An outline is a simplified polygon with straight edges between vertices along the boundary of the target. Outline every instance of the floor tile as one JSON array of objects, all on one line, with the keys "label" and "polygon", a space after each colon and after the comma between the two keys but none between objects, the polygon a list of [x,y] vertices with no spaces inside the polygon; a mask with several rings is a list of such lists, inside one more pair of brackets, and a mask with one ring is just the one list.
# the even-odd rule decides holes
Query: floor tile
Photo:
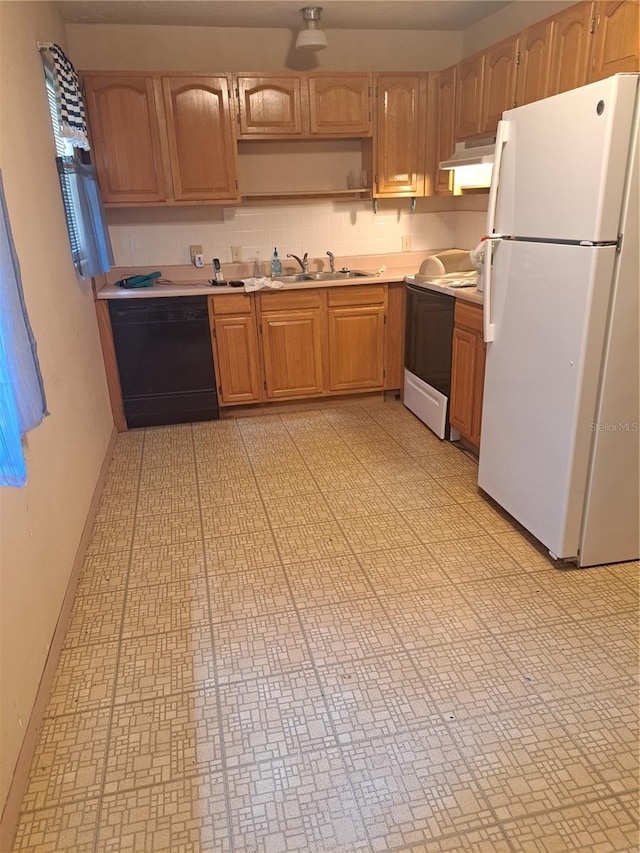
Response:
[{"label": "floor tile", "polygon": [[131,554],[131,562],[128,581],[129,591],[141,587],[148,590],[156,585],[196,582],[205,577],[205,566],[203,545],[199,538],[188,542],[133,548]]},{"label": "floor tile", "polygon": [[281,472],[276,469],[272,472],[257,474],[256,481],[259,491],[267,506],[273,501],[279,500],[280,498],[298,494],[311,494],[317,491],[316,483],[308,471],[303,475],[296,471],[292,472]]},{"label": "floor tile", "polygon": [[338,749],[330,749],[320,752],[304,752],[281,760],[229,769],[228,775],[232,830],[237,851],[267,851],[275,853],[358,853],[369,849],[363,825]]},{"label": "floor tile", "polygon": [[485,502],[484,494],[479,488],[477,484],[477,477],[467,477],[458,472],[455,474],[451,474],[443,476],[435,476],[434,478],[437,485],[442,491],[449,495],[462,505],[469,505],[469,512],[473,512],[472,504]]},{"label": "floor tile", "polygon": [[437,506],[424,510],[408,510],[403,512],[403,517],[419,538],[425,544],[452,541],[478,536],[484,532],[471,513],[457,504],[452,504],[447,506]]},{"label": "floor tile", "polygon": [[47,808],[74,801],[91,799],[99,794],[104,761],[109,717],[109,711],[103,708],[79,713],[47,718],[43,722],[22,805],[24,811]]},{"label": "floor tile", "polygon": [[376,592],[384,600],[387,595],[396,593],[427,592],[435,585],[449,583],[448,577],[433,557],[428,548],[420,543],[412,546],[390,550],[379,550],[358,555],[358,560]]},{"label": "floor tile", "polygon": [[112,597],[123,590],[127,582],[130,557],[130,550],[102,554],[98,553],[86,557],[83,566],[81,575],[76,593],[76,598],[96,596],[105,596]]},{"label": "floor tile", "polygon": [[260,492],[253,476],[243,479],[221,480],[212,474],[210,479],[204,479],[199,470],[198,494],[203,512],[205,508],[223,506],[234,507],[241,503],[251,502],[260,500]]},{"label": "floor tile", "polygon": [[123,604],[125,597],[124,587],[109,593],[104,592],[98,595],[86,595],[75,600],[63,645],[64,648],[87,646],[99,643],[104,643],[118,637],[120,633],[123,619]]},{"label": "floor tile", "polygon": [[364,597],[373,597],[374,593],[355,556],[346,554],[326,559],[303,561],[287,565],[286,571],[296,605],[300,609],[344,603]]},{"label": "floor tile", "polygon": [[486,534],[459,541],[432,543],[427,547],[448,578],[455,583],[463,583],[467,581],[490,579],[522,572],[520,567],[495,541],[491,536]]},{"label": "floor tile", "polygon": [[304,750],[327,748],[335,745],[328,714],[313,669],[282,672],[270,677],[242,683],[222,685],[220,689],[220,700],[226,763],[227,767],[256,763],[266,760],[281,759]]},{"label": "floor tile", "polygon": [[280,565],[268,567],[252,568],[236,571],[214,571],[210,573],[209,583],[211,619],[215,621],[230,621],[264,615],[294,607],[286,576]]},{"label": "floor tile", "polygon": [[346,539],[335,522],[325,522],[284,529],[275,529],[274,534],[280,555],[285,566],[303,561],[329,559],[350,553],[350,549]]},{"label": "floor tile", "polygon": [[482,636],[489,637],[489,633],[461,592],[452,584],[435,586],[425,591],[389,596],[384,602],[385,609],[404,646],[408,649],[422,648],[459,639]]},{"label": "floor tile", "polygon": [[202,537],[202,525],[199,510],[183,510],[162,514],[137,516],[134,530],[133,543],[134,548],[145,548],[163,545],[176,544],[193,541],[200,541]]},{"label": "floor tile", "polygon": [[313,470],[313,476],[318,488],[324,493],[329,495],[336,491],[343,491],[349,489],[356,491],[361,488],[371,490],[375,485],[375,480],[360,464],[349,467],[342,465],[333,468],[324,466]]},{"label": "floor tile", "polygon": [[152,634],[148,636],[122,639],[115,689],[115,703],[119,704],[161,697],[192,690],[213,682],[215,677],[214,656],[210,625],[206,623],[192,624],[183,629]]},{"label": "floor tile", "polygon": [[567,853],[574,851],[581,853],[631,853],[638,850],[638,827],[628,816],[617,800],[611,798],[583,804],[578,804],[562,809],[504,824],[503,829],[513,849],[519,853],[536,853],[540,850]]},{"label": "floor tile", "polygon": [[257,569],[281,564],[280,559],[273,536],[268,529],[247,532],[243,534],[224,535],[205,539],[205,552],[209,571],[212,575],[219,571]]},{"label": "floor tile", "polygon": [[379,603],[369,599],[360,599],[355,601],[338,604],[328,607],[322,607],[300,610],[300,616],[314,661],[319,666],[346,662],[383,654],[399,647],[397,638],[388,619]]},{"label": "floor tile", "polygon": [[298,669],[310,663],[304,636],[295,612],[287,610],[278,613],[251,619],[238,620],[230,623],[213,623],[218,679],[222,683],[276,675],[289,669]]},{"label": "floor tile", "polygon": [[333,522],[332,512],[324,497],[318,491],[313,493],[279,497],[278,499],[269,501],[266,505],[266,512],[270,525],[274,528],[287,528],[325,522]]},{"label": "floor tile", "polygon": [[394,513],[394,507],[390,500],[379,487],[360,487],[356,490],[350,489],[332,491],[327,497],[333,516],[338,519],[346,519]]},{"label": "floor tile", "polygon": [[472,637],[460,642],[450,642],[445,645],[413,651],[412,657],[440,714],[448,720],[488,716],[514,708],[535,704],[540,701],[532,686],[506,653],[495,644],[483,638]]},{"label": "floor tile", "polygon": [[638,788],[640,784],[640,767],[638,758],[640,746],[639,713],[637,689],[629,688],[613,688],[599,695],[583,695],[555,702],[549,706],[551,711],[609,786],[613,792],[620,793]]},{"label": "floor tile", "polygon": [[[47,716],[54,717],[64,714],[88,711],[96,708],[109,707],[113,699],[118,649],[117,640],[94,644],[89,651],[85,646],[68,646],[63,648],[58,663],[46,711]],[[87,666],[87,656],[91,657],[91,665]]]},{"label": "floor tile", "polygon": [[398,515],[382,515],[365,516],[357,518],[342,519],[340,525],[347,541],[352,551],[357,554],[369,552],[376,552],[382,549],[406,548],[418,544],[418,539],[414,533]]},{"label": "floor tile", "polygon": [[528,679],[539,696],[546,701],[591,694],[599,694],[622,684],[633,684],[624,667],[593,638],[580,624],[570,622],[561,625],[541,626],[533,630],[507,634],[496,639],[496,643],[514,660],[514,669]]},{"label": "floor tile", "polygon": [[130,515],[125,518],[119,519],[115,525],[112,521],[96,521],[93,526],[90,542],[87,547],[87,556],[119,551],[127,551],[131,546],[133,538],[134,524],[134,509],[133,505]]},{"label": "floor tile", "polygon": [[468,831],[459,835],[443,837],[436,840],[408,847],[404,847],[395,853],[513,853],[502,830],[499,826]]},{"label": "floor tile", "polygon": [[[594,567],[587,569],[573,569],[559,573],[559,581],[553,592],[560,605],[576,619],[586,619],[610,616],[627,611],[638,611],[640,590],[630,588],[625,578],[612,573],[604,567]],[[575,575],[578,571],[581,576],[577,584]]]},{"label": "floor tile", "polygon": [[339,742],[344,744],[394,734],[418,727],[426,723],[436,723],[440,721],[427,693],[408,657],[401,653],[319,668],[318,674]]},{"label": "floor tile", "polygon": [[383,851],[424,843],[443,835],[461,832],[495,822],[479,788],[470,774],[448,732],[443,726],[424,727],[419,731],[343,747],[347,768],[374,850]]},{"label": "floor tile", "polygon": [[174,465],[168,464],[157,467],[144,466],[141,471],[140,478],[140,490],[166,490],[167,492],[176,490],[180,491],[187,488],[195,492],[197,483],[195,463],[193,459],[189,464]]},{"label": "floor tile", "polygon": [[537,706],[533,708],[512,710],[508,713],[478,718],[468,722],[450,724],[449,730],[460,747],[466,763],[498,818],[502,820],[525,816],[571,805],[577,802],[608,796],[609,790],[601,777],[549,711]]},{"label": "floor tile", "polygon": [[204,578],[187,580],[155,585],[149,589],[142,587],[133,587],[128,592],[123,620],[122,633],[123,638],[128,639],[147,636],[152,634],[177,630],[185,630],[194,624],[206,623],[209,618],[206,582]]},{"label": "floor tile", "polygon": [[514,520],[511,529],[500,529],[496,532],[483,522],[482,516],[478,516],[479,522],[485,526],[497,542],[522,568],[532,570],[556,571],[556,565],[542,545],[529,537],[525,536]]},{"label": "floor tile", "polygon": [[93,853],[99,803],[99,799],[90,799],[63,805],[47,807],[32,812],[22,813],[18,825],[13,849],[14,853]]},{"label": "floor tile", "polygon": [[140,853],[144,851],[159,853],[228,853],[231,849],[228,833],[228,824],[223,781],[218,773],[178,780],[167,784],[131,790],[117,795],[105,796],[101,811],[96,853]]},{"label": "floor tile", "polygon": [[221,757],[216,692],[212,689],[204,689],[193,692],[116,706],[109,735],[104,787],[105,795],[172,781],[201,773],[218,772],[221,768]]},{"label": "floor tile", "polygon": [[428,510],[434,507],[453,506],[457,505],[454,497],[443,492],[437,485],[436,481],[422,472],[421,479],[408,482],[398,482],[386,483],[381,487],[381,491],[395,507],[399,511],[404,514],[405,511],[415,512]]},{"label": "floor tile", "polygon": [[194,511],[199,507],[198,494],[190,482],[179,487],[169,489],[163,488],[146,488],[140,490],[135,508],[137,517],[162,515]]}]

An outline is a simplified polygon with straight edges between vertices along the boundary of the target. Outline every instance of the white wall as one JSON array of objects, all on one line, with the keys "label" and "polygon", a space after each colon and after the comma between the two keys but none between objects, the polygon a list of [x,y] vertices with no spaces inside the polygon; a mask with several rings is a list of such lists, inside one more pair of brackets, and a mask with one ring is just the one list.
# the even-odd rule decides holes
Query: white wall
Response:
[{"label": "white wall", "polygon": [[0,487],[0,810],[4,804],[61,606],[95,486],[113,426],[107,394],[90,283],[77,279],[71,260],[54,160],[55,154],[47,105],[42,65],[36,46],[37,38],[65,44],[65,32],[52,3],[2,2],[0,6],[0,160],[13,235],[21,266],[26,303],[37,342],[50,416],[24,439],[29,481],[23,489]]}]

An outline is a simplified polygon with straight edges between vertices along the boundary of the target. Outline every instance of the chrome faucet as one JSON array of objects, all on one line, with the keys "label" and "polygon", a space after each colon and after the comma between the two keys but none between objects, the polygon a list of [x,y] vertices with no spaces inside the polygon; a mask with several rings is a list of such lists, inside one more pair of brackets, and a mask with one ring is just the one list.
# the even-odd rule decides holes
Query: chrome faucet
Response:
[{"label": "chrome faucet", "polygon": [[302,259],[300,259],[297,255],[293,254],[287,254],[287,258],[292,258],[296,260],[299,264],[303,273],[308,273],[309,269],[308,262],[308,254],[306,251]]},{"label": "chrome faucet", "polygon": [[329,258],[330,270],[332,273],[335,272],[335,258],[334,254],[330,251],[325,252]]}]

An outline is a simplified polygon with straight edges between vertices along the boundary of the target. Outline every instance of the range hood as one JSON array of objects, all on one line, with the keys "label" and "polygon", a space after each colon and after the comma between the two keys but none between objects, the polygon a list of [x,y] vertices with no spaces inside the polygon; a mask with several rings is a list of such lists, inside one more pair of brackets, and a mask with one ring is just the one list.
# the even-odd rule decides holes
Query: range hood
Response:
[{"label": "range hood", "polygon": [[494,157],[495,143],[494,139],[484,139],[468,142],[461,142],[457,144],[452,157],[438,164],[441,170],[452,170],[452,178],[450,185],[454,195],[460,195],[466,192],[483,191],[490,187]]},{"label": "range hood", "polygon": [[439,168],[443,170],[457,169],[461,167],[478,165],[483,164],[493,164],[495,147],[495,139],[484,139],[482,140],[460,142],[456,144],[455,150],[452,157],[439,163]]}]

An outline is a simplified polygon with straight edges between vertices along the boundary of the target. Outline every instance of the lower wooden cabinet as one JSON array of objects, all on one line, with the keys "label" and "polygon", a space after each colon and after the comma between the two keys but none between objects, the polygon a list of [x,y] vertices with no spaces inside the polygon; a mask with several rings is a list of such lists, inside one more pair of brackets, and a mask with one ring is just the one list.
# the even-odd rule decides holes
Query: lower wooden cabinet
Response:
[{"label": "lower wooden cabinet", "polygon": [[483,339],[482,306],[457,300],[455,308],[453,343],[451,400],[450,405],[450,423],[469,443],[478,448],[480,444],[480,434],[484,380],[486,346]]},{"label": "lower wooden cabinet", "polygon": [[224,406],[257,403],[262,400],[257,332],[254,301],[248,294],[234,294],[233,295],[212,297],[209,301],[209,312],[213,341],[214,360],[218,387],[219,404]]},{"label": "lower wooden cabinet", "polygon": [[328,321],[328,389],[329,393],[383,389],[385,380],[385,328],[387,309],[387,289],[385,285],[374,284],[355,287],[335,288],[327,291]]},{"label": "lower wooden cabinet", "polygon": [[233,293],[212,295],[209,300],[211,325],[219,400],[221,407],[380,390],[392,390],[400,387],[403,361],[403,306],[404,284],[392,283],[282,291],[268,291],[257,294]]}]

